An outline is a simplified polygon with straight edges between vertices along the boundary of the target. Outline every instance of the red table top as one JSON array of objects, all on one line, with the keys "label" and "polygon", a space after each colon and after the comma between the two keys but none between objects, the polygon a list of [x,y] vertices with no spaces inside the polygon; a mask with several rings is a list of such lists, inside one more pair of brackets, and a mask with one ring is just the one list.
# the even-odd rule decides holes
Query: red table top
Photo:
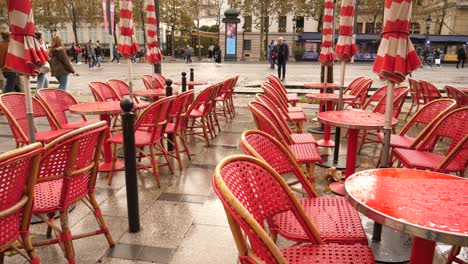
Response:
[{"label": "red table top", "polygon": [[358,172],[347,178],[345,185],[346,197],[361,213],[382,224],[394,229],[401,231],[426,239],[440,241],[445,243],[464,246],[468,246],[468,180],[460,177],[427,171],[417,170],[389,168],[391,169],[377,169]]},{"label": "red table top", "polygon": [[[339,99],[339,94],[329,93],[317,93],[313,94],[306,94],[306,97],[309,99],[314,99],[324,101],[338,101]],[[351,101],[355,99],[357,97],[353,95],[344,94],[343,97],[343,101]]]},{"label": "red table top", "polygon": [[[385,116],[382,114],[361,110],[351,109],[353,110],[330,111],[318,113],[318,118],[320,122],[326,124],[337,127],[343,127],[353,129],[379,129],[383,128],[385,120]],[[398,119],[392,118],[392,126],[394,126],[398,123]]]},{"label": "red table top", "polygon": [[150,97],[153,96],[165,96],[166,94],[166,90],[164,89],[149,89],[145,90],[138,90],[133,92],[134,96]]},{"label": "red table top", "polygon": [[[305,85],[304,83],[304,88],[313,89],[323,89],[325,85],[325,83],[306,83]],[[327,83],[327,88],[332,89],[336,89],[340,87],[340,85],[335,83]]]},{"label": "red table top", "polygon": [[[187,81],[187,85],[195,86],[200,85],[206,85],[209,83],[205,81]],[[179,81],[174,82],[175,85],[181,85],[181,82]]]},{"label": "red table top", "polygon": [[[105,102],[96,102],[82,103],[70,106],[69,110],[70,110],[71,113],[89,115],[96,115],[117,114],[122,113],[122,110],[120,106],[120,102],[118,101],[107,101]],[[143,107],[144,103],[141,106],[137,104],[135,108],[139,109]]]}]

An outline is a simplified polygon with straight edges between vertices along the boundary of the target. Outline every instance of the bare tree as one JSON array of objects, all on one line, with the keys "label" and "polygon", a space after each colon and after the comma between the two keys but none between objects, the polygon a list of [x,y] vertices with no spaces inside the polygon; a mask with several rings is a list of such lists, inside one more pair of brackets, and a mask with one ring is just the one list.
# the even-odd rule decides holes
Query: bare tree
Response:
[{"label": "bare tree", "polygon": [[147,45],[146,27],[146,4],[145,0],[134,0],[134,4],[133,9],[135,16],[135,24],[141,25],[141,26],[143,33],[143,40],[145,48]]}]

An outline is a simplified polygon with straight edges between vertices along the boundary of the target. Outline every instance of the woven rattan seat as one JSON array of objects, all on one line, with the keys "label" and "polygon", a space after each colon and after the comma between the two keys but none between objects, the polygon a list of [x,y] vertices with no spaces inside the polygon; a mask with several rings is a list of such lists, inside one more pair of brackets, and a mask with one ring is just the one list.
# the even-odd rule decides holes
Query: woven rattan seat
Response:
[{"label": "woven rattan seat", "polygon": [[[280,175],[264,162],[255,158],[246,156],[233,156],[225,159],[217,166],[213,179],[213,187],[224,206],[231,230],[239,252],[239,259],[241,263],[355,263],[374,263],[372,252],[368,246],[359,244],[351,245],[324,244],[319,232],[305,215],[304,210],[297,199],[291,192],[289,188]],[[266,232],[266,224],[270,225],[270,219],[278,214],[291,212],[303,229],[312,244],[287,247],[280,250]]]}]

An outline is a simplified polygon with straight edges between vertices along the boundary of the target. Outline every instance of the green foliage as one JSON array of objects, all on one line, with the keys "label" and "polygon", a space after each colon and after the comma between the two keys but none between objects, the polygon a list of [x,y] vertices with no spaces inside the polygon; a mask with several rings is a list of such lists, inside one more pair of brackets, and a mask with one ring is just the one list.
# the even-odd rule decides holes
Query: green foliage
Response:
[{"label": "green foliage", "polygon": [[296,56],[302,56],[306,51],[307,50],[303,47],[295,47],[293,51],[295,57]]}]

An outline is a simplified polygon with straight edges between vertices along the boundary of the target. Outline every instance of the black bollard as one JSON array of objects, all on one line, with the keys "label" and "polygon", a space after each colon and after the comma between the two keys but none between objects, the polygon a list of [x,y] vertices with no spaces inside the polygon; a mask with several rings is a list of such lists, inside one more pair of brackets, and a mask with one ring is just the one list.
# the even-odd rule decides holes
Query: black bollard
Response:
[{"label": "black bollard", "polygon": [[[170,79],[166,79],[166,97],[168,97],[173,95],[173,90],[172,85],[173,81]],[[174,151],[174,147],[172,142],[174,142],[174,135],[172,134],[167,134],[168,139],[167,142],[167,147],[168,151]],[[171,120],[168,120],[168,122],[171,122]]]},{"label": "black bollard", "polygon": [[190,79],[188,80],[192,81],[196,80],[194,78],[194,69],[192,68],[190,68]]},{"label": "black bollard", "polygon": [[182,92],[186,92],[187,88],[187,76],[186,78],[187,73],[186,72],[182,72],[181,85]]},{"label": "black bollard", "polygon": [[139,203],[137,180],[137,175],[136,153],[134,129],[135,117],[133,111],[134,103],[130,97],[124,97],[120,103],[121,109],[124,111],[121,115],[122,123],[123,143],[125,162],[125,176],[126,182],[127,204],[129,228],[129,232],[139,232],[140,228]]}]

